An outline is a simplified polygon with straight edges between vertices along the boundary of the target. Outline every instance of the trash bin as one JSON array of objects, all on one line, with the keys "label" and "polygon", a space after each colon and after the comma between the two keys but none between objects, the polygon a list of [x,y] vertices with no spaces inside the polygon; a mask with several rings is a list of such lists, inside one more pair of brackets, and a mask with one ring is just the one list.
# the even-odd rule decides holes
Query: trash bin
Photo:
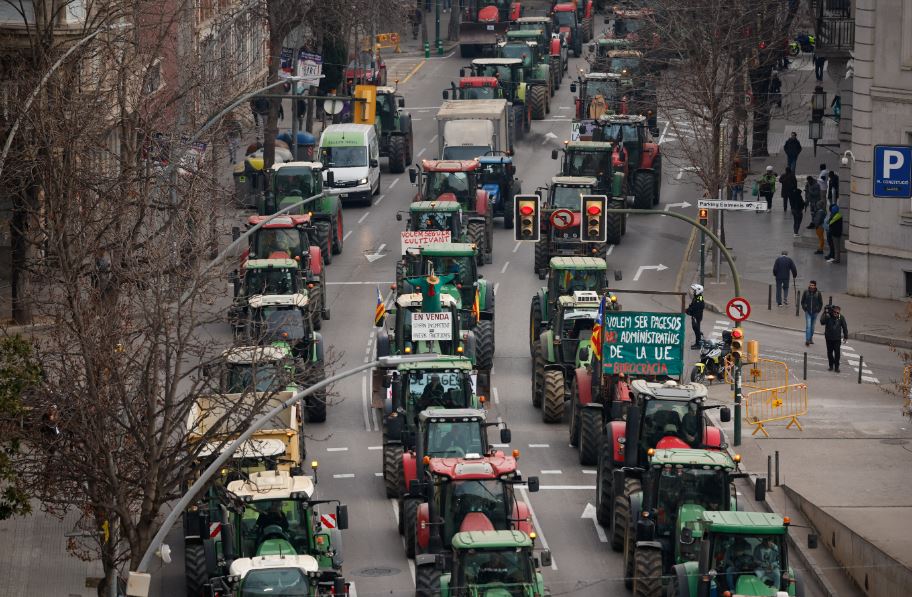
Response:
[{"label": "trash bin", "polygon": [[[308,132],[300,130],[297,134],[297,155],[294,157],[295,161],[313,161],[316,141],[315,136]],[[290,133],[284,132],[277,137],[278,140],[284,142],[288,148],[292,148],[292,138]]]}]

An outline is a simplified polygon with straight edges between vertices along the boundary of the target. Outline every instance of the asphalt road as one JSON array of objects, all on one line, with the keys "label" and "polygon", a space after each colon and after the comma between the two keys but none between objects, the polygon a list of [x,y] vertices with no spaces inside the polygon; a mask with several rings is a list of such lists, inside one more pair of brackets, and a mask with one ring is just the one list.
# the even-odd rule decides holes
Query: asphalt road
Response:
[{"label": "asphalt road", "polygon": [[[576,451],[568,445],[567,424],[545,425],[530,400],[531,366],[527,343],[529,301],[541,283],[532,272],[532,247],[514,242],[512,230],[495,229],[494,263],[481,269],[486,278],[494,282],[497,295],[496,353],[490,401],[491,418],[502,417],[513,431],[512,448],[521,450],[519,465],[523,476],[539,475],[541,492],[521,495],[532,507],[541,545],[552,550],[554,564],[543,572],[553,595],[624,595],[621,558],[606,544],[603,531],[586,514],[588,504],[594,504],[595,470],[579,466]],[[337,385],[326,423],[308,428],[308,459],[318,459],[318,497],[338,498],[349,505],[350,529],[344,533],[345,573],[359,595],[413,595],[414,571],[396,529],[396,504],[385,498],[381,476],[381,437],[377,420],[369,410],[370,375],[362,374]],[[346,236],[344,254],[336,257],[328,272],[330,319],[322,331],[336,358],[335,370],[342,370],[369,360],[373,354],[374,329],[372,323],[378,287],[385,297],[393,280],[402,223],[395,220],[396,211],[406,209],[415,191],[406,175],[382,174],[382,192],[369,207],[346,207],[345,215]],[[673,290],[691,232],[685,223],[668,217],[631,217],[622,243],[610,249],[609,267],[623,271],[623,278],[616,287],[626,310],[666,310],[675,306],[672,298],[661,301],[622,292],[626,290]],[[400,86],[415,127],[415,159],[436,157],[436,108],[441,102],[440,91],[448,87],[465,61],[453,55],[428,61]],[[546,121],[534,122],[532,133],[516,145],[516,164],[525,192],[545,184],[558,169],[549,152],[569,136],[572,99],[566,77]],[[696,203],[697,188],[687,176],[677,177],[677,168],[665,168],[660,212],[670,204]],[[182,594],[183,561],[179,528],[168,537],[176,560],[161,571],[159,593],[169,595]],[[758,330],[768,347],[797,345],[781,334]],[[572,59],[570,73],[586,64],[580,59]],[[750,509],[752,502],[743,498],[742,505]],[[677,139],[666,140],[671,149]]]}]

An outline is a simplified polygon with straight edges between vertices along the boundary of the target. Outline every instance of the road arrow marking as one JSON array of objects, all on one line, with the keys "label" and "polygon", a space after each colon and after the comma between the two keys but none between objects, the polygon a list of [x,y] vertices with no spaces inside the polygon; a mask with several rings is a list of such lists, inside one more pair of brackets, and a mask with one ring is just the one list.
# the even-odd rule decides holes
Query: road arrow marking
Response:
[{"label": "road arrow marking", "polygon": [[669,268],[661,264],[658,265],[640,266],[637,271],[632,281],[638,281],[645,270],[663,271]]},{"label": "road arrow marking", "polygon": [[697,172],[701,169],[699,167],[689,166],[680,168],[678,173],[675,178],[676,180],[680,180],[685,172]]},{"label": "road arrow marking", "polygon": [[593,523],[600,542],[607,543],[608,539],[604,529],[598,524],[596,516],[596,508],[590,503],[587,504],[582,513],[581,518],[584,519],[591,519]]},{"label": "road arrow marking", "polygon": [[549,141],[553,139],[557,139],[557,135],[550,131],[544,135],[544,138],[541,144],[543,145],[548,143]]},{"label": "road arrow marking", "polygon": [[372,263],[386,256],[386,255],[383,251],[387,244],[383,243],[378,248],[374,253],[365,253],[365,256],[369,263]]},{"label": "road arrow marking", "polygon": [[665,206],[664,211],[667,212],[672,208],[680,208],[685,209],[693,205],[688,202],[684,201],[684,202],[668,204]]}]

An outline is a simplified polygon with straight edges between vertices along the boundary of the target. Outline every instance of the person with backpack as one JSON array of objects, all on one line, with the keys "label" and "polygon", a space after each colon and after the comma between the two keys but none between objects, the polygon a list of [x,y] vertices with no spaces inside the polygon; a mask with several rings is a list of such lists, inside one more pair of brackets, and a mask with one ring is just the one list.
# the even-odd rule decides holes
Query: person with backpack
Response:
[{"label": "person with backpack", "polygon": [[847,324],[845,319],[841,314],[841,310],[839,306],[833,305],[828,305],[820,319],[820,323],[824,326],[824,336],[826,345],[829,370],[838,374],[841,357],[841,343],[847,342],[848,338]]},{"label": "person with backpack", "polygon": [[767,212],[771,211],[772,205],[772,201],[776,186],[777,178],[775,173],[773,170],[773,166],[770,165],[766,167],[766,173],[760,178],[758,186],[758,194],[766,200],[767,206]]}]

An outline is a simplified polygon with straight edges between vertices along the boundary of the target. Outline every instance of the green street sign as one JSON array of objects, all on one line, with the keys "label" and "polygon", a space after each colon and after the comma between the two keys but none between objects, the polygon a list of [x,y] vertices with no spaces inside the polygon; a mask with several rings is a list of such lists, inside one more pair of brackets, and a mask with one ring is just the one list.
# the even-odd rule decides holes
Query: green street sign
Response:
[{"label": "green street sign", "polygon": [[629,375],[659,375],[677,377],[683,374],[684,351],[686,326],[684,313],[631,312],[606,312],[604,316],[602,358],[604,373],[610,375],[622,374]]}]

